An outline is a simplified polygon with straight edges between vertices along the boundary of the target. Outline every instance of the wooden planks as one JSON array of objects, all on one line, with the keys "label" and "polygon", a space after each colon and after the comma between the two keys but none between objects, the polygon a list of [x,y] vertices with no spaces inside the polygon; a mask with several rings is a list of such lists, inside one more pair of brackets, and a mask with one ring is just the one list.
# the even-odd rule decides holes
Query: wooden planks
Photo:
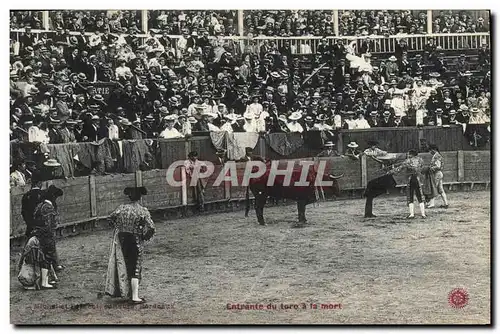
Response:
[{"label": "wooden planks", "polygon": [[109,175],[96,177],[96,200],[97,204],[96,206],[97,216],[107,216],[121,204],[130,202],[129,198],[123,192],[126,187],[135,187],[135,174],[117,174],[115,175]]},{"label": "wooden planks", "polygon": [[[53,180],[49,182],[63,189],[64,195],[57,201],[63,225],[93,217],[105,217],[121,204],[130,202],[128,197],[123,194],[124,187],[143,184],[148,190],[148,195],[143,197],[143,204],[150,209],[157,209],[182,206],[182,188],[167,184],[166,177],[166,169],[131,174],[122,174],[73,178],[65,180]],[[460,151],[458,152],[442,152],[444,167],[444,182],[491,182],[491,156],[489,151]],[[344,177],[339,180],[340,188],[344,190],[364,188],[369,180],[381,175],[380,165],[371,159],[361,160],[352,160],[348,158],[334,157],[336,158],[322,158],[328,161],[326,172],[338,175],[344,172]],[[215,174],[208,178],[205,202],[217,201],[229,199],[245,199],[246,187],[224,185],[224,182],[218,187],[213,187],[213,183],[217,177],[222,166],[216,166]],[[21,215],[21,199],[25,192],[29,190],[30,186],[10,189],[11,213],[10,232],[11,236],[24,234],[25,224]],[[238,163],[237,168],[240,183],[245,169],[245,163]],[[405,175],[396,175],[395,180],[401,185],[406,183]],[[420,155],[426,163],[430,162],[431,154],[425,153]],[[299,161],[312,160],[312,158],[289,159],[297,166]],[[280,168],[284,168],[288,160],[282,159],[279,164]],[[192,194],[188,192],[189,203],[193,203]]]}]

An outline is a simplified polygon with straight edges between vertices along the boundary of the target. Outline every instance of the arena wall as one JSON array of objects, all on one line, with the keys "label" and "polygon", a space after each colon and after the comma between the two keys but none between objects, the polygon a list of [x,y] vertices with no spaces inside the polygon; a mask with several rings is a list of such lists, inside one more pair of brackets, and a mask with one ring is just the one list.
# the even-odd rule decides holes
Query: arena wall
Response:
[{"label": "arena wall", "polygon": [[[94,223],[107,217],[118,205],[128,202],[128,198],[123,194],[123,189],[128,186],[145,186],[148,190],[148,195],[144,196],[142,200],[143,204],[151,210],[170,210],[176,212],[178,216],[182,216],[195,203],[192,194],[187,186],[174,187],[166,183],[166,169],[161,169],[144,172],[138,171],[134,174],[117,174],[113,175],[80,177],[63,180],[52,180],[47,182],[46,186],[53,184],[62,189],[65,193],[58,203],[58,207],[61,214],[61,235],[79,229],[92,228]],[[491,158],[490,151],[451,151],[442,153],[444,161],[444,183],[450,187],[457,185],[468,185],[472,188],[478,184],[489,186],[491,178]],[[324,158],[330,160],[330,172],[337,175],[344,172],[344,177],[339,180],[339,184],[343,192],[354,192],[364,188],[369,180],[380,174],[380,166],[370,159],[363,158],[358,161],[340,157]],[[205,196],[209,211],[223,210],[238,207],[240,202],[245,198],[246,188],[223,183],[217,187],[212,186],[222,166],[216,166],[215,172],[208,180]],[[10,235],[11,239],[17,239],[23,235],[25,230],[25,224],[21,215],[21,201],[23,194],[29,190],[29,186],[11,188],[11,224]],[[182,180],[182,167],[178,167],[174,173],[176,180]],[[404,176],[397,175],[396,180],[399,186],[404,186],[405,182]],[[246,169],[244,163],[237,163],[238,175]],[[430,160],[430,153],[420,154],[427,164]],[[312,159],[313,158],[297,158],[292,160],[296,161]]]}]

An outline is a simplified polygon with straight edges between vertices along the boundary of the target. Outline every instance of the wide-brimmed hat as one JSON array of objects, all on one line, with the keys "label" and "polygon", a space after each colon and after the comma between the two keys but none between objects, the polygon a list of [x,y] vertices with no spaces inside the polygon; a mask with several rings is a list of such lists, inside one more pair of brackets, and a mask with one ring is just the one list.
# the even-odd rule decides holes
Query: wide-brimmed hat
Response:
[{"label": "wide-brimmed hat", "polygon": [[324,147],[332,147],[336,145],[331,141],[327,141],[324,145]]},{"label": "wide-brimmed hat", "polygon": [[393,62],[397,61],[397,59],[394,55],[390,57],[389,60],[389,61],[393,61]]},{"label": "wide-brimmed hat", "polygon": [[138,84],[137,87],[137,89],[142,91],[144,92],[148,92],[149,90],[149,89],[146,85],[142,84]]},{"label": "wide-brimmed hat", "polygon": [[94,120],[100,120],[100,117],[97,115],[93,115],[91,119]]},{"label": "wide-brimmed hat", "polygon": [[325,114],[321,114],[319,115],[315,118],[319,121],[326,121],[328,119],[326,115]]},{"label": "wide-brimmed hat", "polygon": [[384,103],[386,105],[391,105],[392,101],[390,100],[385,100]]},{"label": "wide-brimmed hat", "polygon": [[49,159],[43,163],[45,166],[52,167],[58,167],[62,165],[55,159]]},{"label": "wide-brimmed hat", "polygon": [[472,108],[471,112],[474,113],[479,113],[479,109],[475,107],[473,108]]},{"label": "wide-brimmed hat", "polygon": [[443,113],[443,110],[441,108],[437,108],[436,111],[437,114],[439,114]]},{"label": "wide-brimmed hat", "polygon": [[77,76],[78,79],[82,80],[86,80],[87,78],[85,74],[83,73],[79,73]]},{"label": "wide-brimmed hat", "polygon": [[93,96],[93,100],[100,102],[104,101],[104,99],[102,95],[98,94],[97,94]]},{"label": "wide-brimmed hat", "polygon": [[216,118],[219,116],[215,113],[211,112],[204,112],[200,115],[211,118]]},{"label": "wide-brimmed hat", "polygon": [[291,120],[298,120],[302,118],[302,114],[303,113],[295,111],[297,112],[293,112],[288,118]]},{"label": "wide-brimmed hat", "polygon": [[384,111],[383,116],[389,116],[392,114],[388,111]]},{"label": "wide-brimmed hat", "polygon": [[193,116],[191,116],[187,118],[188,121],[192,124],[198,123],[197,122],[196,118],[193,117]]},{"label": "wide-brimmed hat", "polygon": [[359,145],[355,142],[350,142],[347,146],[350,148],[357,148]]},{"label": "wide-brimmed hat", "polygon": [[447,113],[450,115],[456,114],[456,111],[455,110],[451,110]]},{"label": "wide-brimmed hat", "polygon": [[177,105],[179,103],[176,97],[172,96],[173,97],[169,98],[168,102],[172,104]]},{"label": "wide-brimmed hat", "polygon": [[165,116],[163,119],[163,120],[168,121],[176,121],[178,119],[177,115],[173,114],[172,114]]},{"label": "wide-brimmed hat", "polygon": [[462,111],[468,111],[468,106],[464,104],[463,104],[461,105],[460,105],[459,109]]}]

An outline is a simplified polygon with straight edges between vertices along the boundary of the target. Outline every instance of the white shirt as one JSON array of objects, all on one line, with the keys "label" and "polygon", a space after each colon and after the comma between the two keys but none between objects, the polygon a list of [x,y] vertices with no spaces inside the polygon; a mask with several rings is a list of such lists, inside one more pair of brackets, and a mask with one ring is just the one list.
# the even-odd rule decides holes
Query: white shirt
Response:
[{"label": "white shirt", "polygon": [[21,172],[17,170],[10,174],[10,185],[11,187],[20,186],[25,186],[26,184],[26,179],[25,175]]},{"label": "white shirt", "polygon": [[108,127],[109,136],[108,137],[113,140],[114,139],[119,139],[119,130],[117,125],[113,124],[112,125]]},{"label": "white shirt", "polygon": [[297,132],[301,133],[303,132],[303,128],[300,123],[296,122],[289,122],[291,123],[287,123],[287,127],[289,128],[290,132]]},{"label": "white shirt", "polygon": [[191,135],[192,131],[192,126],[190,122],[187,121],[181,124],[182,130],[181,128],[181,133],[183,136],[190,135]]},{"label": "white shirt", "polygon": [[316,123],[313,125],[313,129],[320,130],[318,131],[329,130],[333,130],[332,126],[331,126],[327,124],[320,123]]},{"label": "white shirt", "polygon": [[366,119],[358,119],[355,121],[356,127],[356,129],[366,129],[370,128],[370,126]]},{"label": "white shirt", "polygon": [[170,129],[167,128],[161,132],[159,136],[159,138],[169,139],[174,138],[180,138],[184,137],[178,130],[174,128]]},{"label": "white shirt", "polygon": [[334,118],[334,124],[336,128],[340,128],[342,127],[341,120],[341,116],[339,115],[335,115]]},{"label": "white shirt", "polygon": [[345,119],[345,123],[348,125],[348,129],[356,129],[357,123],[356,125],[356,120]]},{"label": "white shirt", "polygon": [[124,79],[127,75],[132,76],[132,73],[129,67],[125,66],[123,67],[117,67],[115,73],[117,78],[123,77]]},{"label": "white shirt", "polygon": [[262,105],[259,103],[253,103],[249,105],[248,105],[246,109],[246,112],[250,112],[255,114],[256,115],[260,115],[261,112],[262,114],[263,109]]}]

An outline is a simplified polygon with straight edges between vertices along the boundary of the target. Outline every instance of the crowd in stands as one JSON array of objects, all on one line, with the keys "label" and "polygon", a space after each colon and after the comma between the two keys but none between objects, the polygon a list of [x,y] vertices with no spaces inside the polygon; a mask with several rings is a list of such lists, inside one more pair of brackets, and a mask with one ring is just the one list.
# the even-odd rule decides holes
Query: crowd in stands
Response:
[{"label": "crowd in stands", "polygon": [[[339,13],[339,32],[341,36],[379,35],[416,34],[426,34],[427,30],[427,11],[403,10],[350,10]],[[432,17],[433,23],[433,33],[476,33],[489,31],[489,17],[484,17],[480,16],[475,19],[470,11],[449,11],[435,11]]]},{"label": "crowd in stands", "polygon": [[[10,77],[11,117],[11,139],[23,141],[53,143],[80,141],[93,141],[106,137],[114,139],[165,138],[188,136],[194,131],[231,131],[284,132],[384,126],[444,125],[450,123],[487,122],[490,109],[490,94],[489,49],[485,46],[479,51],[480,80],[473,80],[465,54],[461,56],[454,72],[450,74],[439,47],[430,42],[425,46],[425,52],[408,55],[408,48],[403,39],[396,49],[396,54],[372,63],[370,42],[363,43],[357,52],[341,41],[332,46],[322,41],[312,62],[313,69],[326,61],[329,67],[308,79],[311,69],[305,67],[308,62],[292,55],[289,46],[278,48],[274,42],[264,43],[259,49],[248,45],[243,52],[231,41],[214,41],[188,30],[184,31],[185,38],[177,43],[177,49],[172,48],[168,36],[151,34],[144,44],[132,36],[119,38],[111,34],[97,32],[88,38],[61,33],[47,39],[38,39],[28,31],[20,37],[19,55],[11,54]],[[108,97],[98,93],[99,82],[111,83]]]},{"label": "crowd in stands", "polygon": [[[334,16],[332,10],[244,10],[244,33],[253,36],[329,36],[334,35]],[[427,34],[427,10],[339,10],[339,32],[341,36],[419,34]],[[164,31],[171,35],[180,35],[185,28],[191,31],[206,30],[210,36],[219,35],[229,36],[237,35],[238,10],[152,10],[147,12],[148,27]],[[117,10],[113,11],[95,10],[61,10],[49,12],[49,30],[61,30],[94,32],[96,30],[118,33],[145,32],[141,31],[141,10]],[[432,17],[433,33],[472,33],[489,32],[489,15],[484,11],[435,10]],[[29,26],[34,29],[42,29],[42,11],[10,11],[10,28],[17,29]]]},{"label": "crowd in stands", "polygon": [[334,24],[333,11],[329,10],[297,10],[293,11],[289,10],[249,10],[244,12],[244,24],[246,35],[250,34],[254,36],[262,35],[267,36],[279,36],[283,37],[296,36],[315,36],[334,35],[333,28]]},{"label": "crowd in stands", "polygon": [[[489,124],[491,95],[490,51],[486,44],[476,51],[477,65],[472,69],[467,55],[460,55],[458,60],[447,60],[441,48],[430,39],[421,53],[409,50],[404,37],[400,41],[393,55],[373,55],[373,41],[366,40],[357,48],[338,39],[333,45],[323,38],[312,57],[294,55],[288,42],[279,48],[273,40],[258,44],[251,41],[243,49],[231,39],[209,39],[210,30],[218,26],[184,26],[181,37],[174,48],[168,30],[160,31],[153,29],[143,41],[133,31],[131,35],[119,35],[95,29],[92,22],[91,27],[92,35],[70,35],[65,25],[55,33],[36,35],[29,28],[20,35],[17,47],[10,45],[10,140],[17,142],[49,143],[92,142],[102,139],[177,138],[192,136],[196,132],[222,131],[233,132],[278,132],[333,131],[340,129],[362,129],[371,127],[444,126],[455,124]],[[218,22],[226,23],[230,15],[214,12]],[[34,20],[21,13],[13,15],[22,22]],[[100,22],[101,13],[78,11],[83,15],[89,13]],[[66,22],[66,12],[58,12],[52,22],[59,22],[59,13]],[[129,10],[129,17],[134,21],[138,15]],[[124,31],[138,24],[123,24]]]}]

